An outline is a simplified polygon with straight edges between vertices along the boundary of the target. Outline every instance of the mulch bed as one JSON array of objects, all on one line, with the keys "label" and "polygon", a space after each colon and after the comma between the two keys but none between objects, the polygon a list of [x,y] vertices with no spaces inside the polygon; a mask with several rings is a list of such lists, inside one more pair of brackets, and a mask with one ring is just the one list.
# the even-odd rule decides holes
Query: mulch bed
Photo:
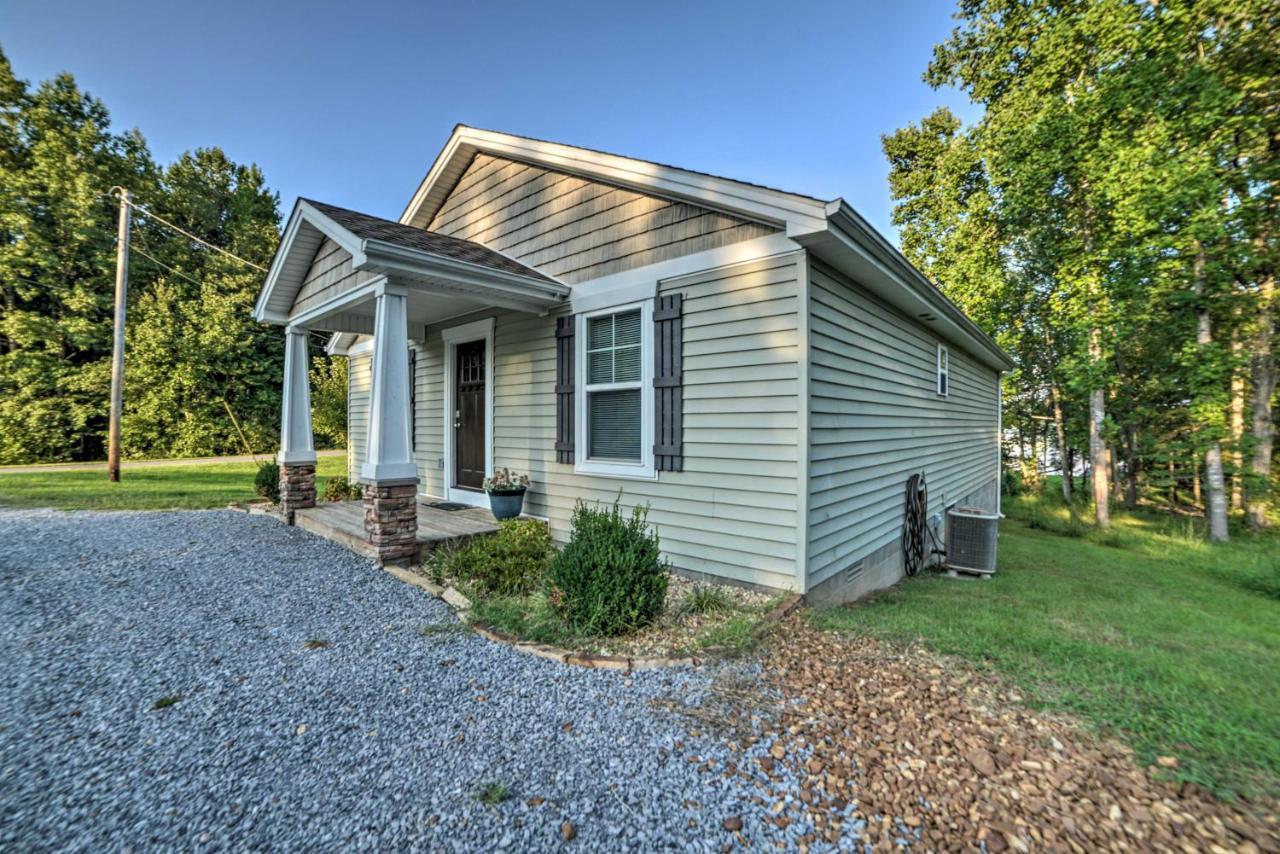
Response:
[{"label": "mulch bed", "polygon": [[1179,850],[1280,851],[1280,824],[1275,803],[1223,802],[1193,784],[1168,781],[1177,759],[1165,756],[1151,770],[1138,765],[1131,751],[1117,742],[1095,738],[1067,719],[1029,711],[1013,689],[960,663],[917,649],[900,649],[877,641],[817,631],[795,616],[783,627],[787,642],[773,646],[766,666],[788,701],[770,747],[770,754],[757,761],[773,777],[783,762],[803,779],[801,796],[817,830],[805,842],[827,844],[841,841],[840,812],[851,800],[867,823],[863,836],[886,851],[905,838],[926,850],[1017,850]]}]

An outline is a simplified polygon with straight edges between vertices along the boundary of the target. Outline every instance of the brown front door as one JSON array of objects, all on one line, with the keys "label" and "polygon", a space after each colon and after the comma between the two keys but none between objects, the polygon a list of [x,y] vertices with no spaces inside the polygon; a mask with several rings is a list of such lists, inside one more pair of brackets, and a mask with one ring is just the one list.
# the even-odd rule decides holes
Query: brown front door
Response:
[{"label": "brown front door", "polygon": [[456,367],[454,432],[455,486],[481,490],[485,471],[486,458],[485,449],[486,428],[485,419],[485,385],[486,381],[485,340],[457,344],[455,363]]}]

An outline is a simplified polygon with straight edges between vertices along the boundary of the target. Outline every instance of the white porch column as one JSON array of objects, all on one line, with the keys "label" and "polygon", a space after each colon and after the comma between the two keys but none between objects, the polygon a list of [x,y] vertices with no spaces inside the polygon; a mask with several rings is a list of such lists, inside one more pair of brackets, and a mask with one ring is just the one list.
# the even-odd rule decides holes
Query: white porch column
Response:
[{"label": "white porch column", "polygon": [[381,485],[417,483],[418,478],[412,455],[408,349],[407,302],[405,290],[385,282],[377,289],[372,364],[372,384],[366,460],[361,471],[361,480]]},{"label": "white porch column", "polygon": [[302,464],[315,464],[316,458],[313,441],[309,381],[308,331],[291,325],[286,331],[286,338],[280,446],[278,461],[281,465]]}]

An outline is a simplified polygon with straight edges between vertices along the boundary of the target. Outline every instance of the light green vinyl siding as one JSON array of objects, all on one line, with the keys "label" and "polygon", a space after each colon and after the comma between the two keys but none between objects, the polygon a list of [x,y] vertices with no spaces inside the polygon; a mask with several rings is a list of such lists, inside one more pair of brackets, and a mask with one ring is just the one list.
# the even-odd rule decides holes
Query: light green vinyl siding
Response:
[{"label": "light green vinyl siding", "polygon": [[820,262],[810,262],[810,428],[808,584],[810,588],[901,536],[905,483],[912,473],[924,471],[929,489],[930,515],[992,484],[996,477],[997,375],[954,345],[949,346],[951,388],[947,398],[936,394],[936,336]]},{"label": "light green vinyl siding", "polygon": [[486,154],[477,154],[429,226],[432,231],[479,242],[570,284],[773,233],[779,229],[685,203],[677,202]]},{"label": "light green vinyl siding", "polygon": [[359,478],[359,471],[365,459],[367,445],[371,388],[371,379],[372,355],[369,350],[348,356],[348,375],[349,385],[347,402],[348,412],[348,455],[349,479],[353,482]]},{"label": "light green vinyl siding", "polygon": [[[526,499],[526,512],[549,519],[555,540],[565,542],[576,500],[611,502],[621,489],[624,506],[647,502],[665,554],[679,569],[707,573],[774,588],[796,588],[795,565],[798,519],[798,311],[797,258],[795,254],[662,281],[661,293],[684,293],[683,371],[684,383],[684,472],[661,472],[657,481],[617,479],[576,473],[573,466],[555,463],[555,317],[493,311],[456,319],[459,324],[487,315],[495,317],[494,464],[531,475],[533,485]],[[427,327],[426,350],[419,355],[418,463],[425,493],[442,496],[443,415],[442,344],[440,327]]]}]

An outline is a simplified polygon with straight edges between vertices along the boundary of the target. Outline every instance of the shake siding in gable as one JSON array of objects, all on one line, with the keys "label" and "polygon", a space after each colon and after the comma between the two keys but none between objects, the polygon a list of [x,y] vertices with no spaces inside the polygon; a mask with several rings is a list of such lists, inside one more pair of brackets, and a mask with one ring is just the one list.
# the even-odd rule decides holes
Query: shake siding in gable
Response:
[{"label": "shake siding in gable", "polygon": [[[575,473],[573,466],[555,463],[555,315],[537,316],[512,312],[488,312],[457,319],[459,323],[487,315],[495,316],[494,463],[530,475],[534,484],[526,499],[526,512],[549,519],[555,540],[568,540],[570,519],[576,500],[611,502],[621,491],[623,504],[650,503],[650,521],[658,528],[664,554],[680,569],[710,573],[773,588],[796,588],[795,564],[797,531],[798,315],[797,254],[662,281],[661,293],[684,293],[684,472],[661,472],[657,481],[613,479]],[[427,492],[439,496],[443,384],[425,387],[419,381],[419,469]],[[427,348],[435,377],[441,374],[441,327],[427,327]]]},{"label": "shake siding in gable", "polygon": [[700,251],[774,233],[780,229],[683,203],[667,200],[545,169],[478,153],[428,228],[433,231],[479,242],[570,284]]},{"label": "shake siding in gable", "polygon": [[319,247],[294,302],[293,312],[301,311],[323,303],[350,290],[372,278],[371,274],[353,271],[351,255],[330,239],[325,238]]},{"label": "shake siding in gable", "polygon": [[349,385],[347,405],[348,409],[348,478],[354,483],[359,477],[360,468],[365,460],[367,444],[371,390],[371,376],[372,356],[371,351],[366,351],[348,356],[348,377]]},{"label": "shake siding in gable", "polygon": [[935,394],[937,337],[826,266],[814,261],[810,269],[810,531],[808,581],[810,588],[900,537],[906,481],[912,473],[924,471],[929,489],[929,514],[936,513],[995,481],[997,396],[995,372],[950,345],[950,394],[946,399]]}]

